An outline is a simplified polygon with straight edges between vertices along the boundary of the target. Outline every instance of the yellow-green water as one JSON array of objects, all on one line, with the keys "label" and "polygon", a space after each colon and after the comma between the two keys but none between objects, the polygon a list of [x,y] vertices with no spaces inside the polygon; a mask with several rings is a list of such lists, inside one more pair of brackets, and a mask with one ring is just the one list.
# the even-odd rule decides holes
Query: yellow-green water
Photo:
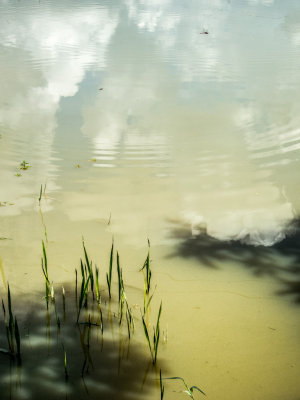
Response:
[{"label": "yellow-green water", "polygon": [[[75,357],[78,335],[72,321],[68,321],[62,336],[74,354],[72,360],[74,382],[66,388],[59,362],[61,355],[54,323],[49,352],[45,331],[44,283],[40,263],[46,228],[49,272],[57,294],[65,284],[69,303],[73,304],[75,268],[79,270],[83,235],[90,256],[100,269],[100,285],[104,291],[112,236],[120,255],[128,300],[134,310],[137,328],[130,345],[129,365],[119,368],[120,340],[118,327],[106,331],[103,350],[98,336],[93,341],[94,361],[104,359],[105,379],[101,364],[85,379],[91,397],[160,399],[156,370],[148,369],[150,357],[142,327],[139,308],[143,306],[143,276],[139,270],[147,254],[147,237],[151,243],[153,301],[150,319],[154,321],[161,300],[164,305],[161,320],[162,337],[158,359],[164,376],[181,376],[191,385],[197,385],[213,400],[263,399],[298,400],[300,395],[299,302],[300,251],[299,240],[300,185],[299,174],[300,141],[299,98],[300,66],[300,7],[297,1],[126,1],[96,2],[0,2],[0,155],[0,289],[2,298],[6,299],[6,282],[9,281],[24,340],[24,358],[18,381],[14,371],[3,375],[10,362],[0,354],[3,393],[9,398],[9,389],[16,398],[33,398],[41,387],[48,398],[85,398],[87,393],[80,378],[82,359]],[[165,381],[165,399],[186,398],[179,382]],[[43,353],[41,373],[35,367],[39,352]],[[5,347],[5,332],[2,319],[0,348]],[[18,169],[23,159],[31,165],[27,171]],[[30,332],[26,332],[30,315],[34,315]],[[47,185],[39,205],[41,185]],[[39,347],[33,352],[35,337]],[[110,316],[107,302],[105,313]],[[112,280],[116,284],[116,270]]]}]

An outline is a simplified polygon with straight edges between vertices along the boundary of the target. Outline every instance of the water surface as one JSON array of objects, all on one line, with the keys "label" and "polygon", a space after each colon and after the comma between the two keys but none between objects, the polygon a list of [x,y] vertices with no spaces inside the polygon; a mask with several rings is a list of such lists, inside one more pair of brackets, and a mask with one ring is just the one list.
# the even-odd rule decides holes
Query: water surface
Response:
[{"label": "water surface", "polygon": [[[297,1],[247,0],[231,1],[120,1],[26,2],[0,1],[0,70],[1,74],[0,109],[1,156],[0,161],[0,219],[1,296],[5,297],[5,281],[9,281],[15,296],[37,295],[43,284],[40,265],[41,241],[47,232],[49,263],[55,284],[72,281],[82,253],[81,238],[85,238],[91,256],[103,270],[101,280],[103,289],[112,235],[121,256],[125,280],[131,288],[132,304],[141,302],[136,292],[142,291],[142,277],[138,271],[146,255],[148,237],[151,243],[153,278],[157,286],[153,306],[154,314],[162,298],[163,304],[162,326],[168,333],[168,340],[161,350],[161,358],[169,368],[168,374],[183,376],[189,383],[198,385],[213,399],[296,399],[300,397],[299,374],[299,230],[300,196],[299,174],[300,140],[299,94],[300,70],[300,7]],[[177,385],[166,382],[166,398],[172,398]],[[158,388],[154,385],[153,392],[142,395],[158,399]],[[31,167],[24,172],[18,168],[24,159]],[[46,191],[39,206],[40,186],[46,184]],[[142,334],[138,340],[145,344],[145,358],[149,356]]]}]

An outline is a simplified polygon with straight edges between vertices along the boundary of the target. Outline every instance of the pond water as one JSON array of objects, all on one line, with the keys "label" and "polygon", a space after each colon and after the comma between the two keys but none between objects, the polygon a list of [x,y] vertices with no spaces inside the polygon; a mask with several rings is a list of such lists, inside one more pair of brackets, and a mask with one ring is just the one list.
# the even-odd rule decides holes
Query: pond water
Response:
[{"label": "pond water", "polygon": [[[159,399],[160,391],[157,381],[160,368],[164,377],[181,376],[191,385],[198,385],[212,400],[300,399],[300,320],[299,316],[300,294],[300,5],[298,0],[191,0],[41,1],[18,1],[0,0],[0,150],[0,293],[6,302],[8,280],[19,321],[24,351],[22,366],[17,367],[0,353],[0,387],[7,398],[38,398],[41,389],[47,398],[109,398]],[[62,336],[71,358],[69,384],[61,378],[57,363],[63,353],[55,326],[45,325],[44,280],[41,269],[42,239],[46,244],[49,274],[57,293],[64,284],[71,310],[76,269],[80,271],[80,260],[83,256],[82,236],[89,255],[98,266],[101,291],[107,296],[106,281],[112,237],[120,256],[127,298],[134,311],[136,330],[128,345],[126,362],[120,363],[123,341],[113,321],[116,316],[107,297],[103,308],[110,327],[101,347],[98,331],[92,356],[103,361],[83,378],[75,372],[83,365],[75,354],[75,321],[66,320]],[[140,270],[147,255],[149,238],[153,297],[149,319],[155,323],[159,305],[162,300],[161,338],[156,369],[151,367],[149,350],[142,327],[140,310],[143,306],[143,276]],[[166,399],[187,398],[179,381],[164,380]],[[2,349],[7,344],[2,318],[0,337]],[[40,354],[44,354],[41,369],[35,368]],[[117,293],[117,273],[114,269],[113,284]],[[195,399],[203,394],[194,392]]]}]

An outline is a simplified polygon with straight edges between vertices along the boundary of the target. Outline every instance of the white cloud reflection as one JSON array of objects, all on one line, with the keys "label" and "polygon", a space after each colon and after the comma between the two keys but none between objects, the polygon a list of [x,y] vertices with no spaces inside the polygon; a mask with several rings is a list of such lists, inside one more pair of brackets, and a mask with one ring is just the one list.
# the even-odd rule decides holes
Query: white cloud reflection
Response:
[{"label": "white cloud reflection", "polygon": [[[16,183],[11,177],[13,172],[2,167],[3,173],[1,177],[1,198],[14,199],[20,195],[20,187],[24,197],[30,195],[42,181],[48,176],[48,190],[56,187],[54,182],[56,173],[52,163],[52,146],[55,130],[57,126],[56,115],[62,98],[74,96],[87,71],[92,67],[98,70],[106,68],[106,54],[109,43],[118,23],[119,16],[117,11],[113,11],[103,8],[96,9],[89,7],[78,8],[74,7],[64,10],[54,7],[50,9],[36,7],[25,11],[17,6],[16,9],[4,9],[8,12],[0,15],[0,45],[6,62],[0,62],[1,76],[8,77],[9,81],[0,95],[0,102],[5,105],[0,110],[0,122],[3,131],[11,131],[10,139],[8,133],[4,143],[9,149],[17,145],[19,155],[14,154],[16,166],[26,157],[35,162],[35,175],[31,174],[31,182],[20,180]],[[13,211],[18,214],[23,207],[22,201],[17,201]],[[42,153],[42,160],[36,165]],[[33,205],[33,199],[29,202]]]},{"label": "white cloud reflection", "polygon": [[[81,130],[92,142],[97,166],[133,166],[158,168],[157,176],[165,173],[164,164],[175,174],[182,198],[177,211],[197,215],[204,212],[211,234],[246,237],[249,231],[254,241],[261,237],[266,244],[273,241],[264,230],[273,231],[276,239],[280,237],[280,226],[293,216],[291,203],[280,195],[283,184],[271,178],[273,165],[277,168],[294,152],[299,150],[300,136],[295,104],[299,104],[299,83],[294,76],[299,76],[299,61],[295,56],[299,43],[298,18],[286,17],[294,12],[287,7],[284,16],[281,8],[270,0],[231,2],[208,0],[185,2],[168,0],[123,0],[118,8],[106,2],[102,7],[89,4],[65,8],[57,6],[31,9],[12,9],[0,15],[0,41],[4,62],[0,62],[0,74],[8,78],[0,95],[0,125],[13,134],[3,142],[8,159],[1,160],[15,165],[30,154],[41,163],[30,185],[10,183],[13,170],[5,169],[0,182],[5,191],[1,196],[8,200],[16,198],[21,186],[24,196],[36,191],[45,176],[50,175],[54,188],[56,171],[52,163],[54,134],[58,126],[57,115],[63,98],[75,96],[90,70],[100,77],[104,90],[80,108],[83,120]],[[85,204],[90,204],[89,209],[97,210],[98,203],[83,196],[77,201],[65,199],[69,218],[91,219],[91,212],[78,211]],[[211,204],[217,187],[228,200]],[[250,204],[244,207],[244,196],[253,197],[253,191],[261,194]],[[133,211],[128,200],[128,210],[123,204],[122,212],[130,215]],[[163,194],[158,190],[156,203],[160,204],[159,197]],[[2,8],[16,7],[2,2]],[[283,103],[286,112],[277,112]],[[203,202],[203,187],[208,193]],[[287,33],[288,42],[283,37],[284,28]],[[244,181],[248,183],[248,191],[244,191]],[[265,189],[259,185],[261,181],[267,184]],[[206,151],[212,159],[207,160]],[[256,11],[261,19],[255,17]]]}]

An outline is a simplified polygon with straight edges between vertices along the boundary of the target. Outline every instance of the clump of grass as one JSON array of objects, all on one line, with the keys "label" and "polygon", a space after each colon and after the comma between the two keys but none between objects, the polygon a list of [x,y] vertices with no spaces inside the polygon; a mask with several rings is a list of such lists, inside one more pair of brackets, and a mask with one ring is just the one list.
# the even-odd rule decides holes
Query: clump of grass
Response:
[{"label": "clump of grass", "polygon": [[155,365],[157,360],[158,347],[159,343],[160,335],[160,325],[159,325],[162,308],[162,304],[161,302],[157,318],[156,327],[153,327],[154,331],[153,338],[153,344],[151,344],[150,336],[149,333],[147,325],[145,321],[144,316],[142,316],[142,320],[144,331],[145,337],[146,337],[150,352],[152,360],[153,365]]},{"label": "clump of grass", "polygon": [[109,297],[111,300],[111,290],[112,272],[113,261],[114,249],[114,241],[112,241],[112,243],[110,255],[109,268],[109,272],[107,273],[106,274],[107,283],[108,287]]},{"label": "clump of grass", "polygon": [[13,316],[12,307],[11,297],[9,283],[8,285],[8,319],[6,316],[6,311],[4,303],[2,298],[2,305],[4,316],[5,325],[6,329],[6,333],[8,344],[9,353],[13,356],[15,356],[15,354],[20,361],[21,359],[21,342],[18,324],[17,322],[17,318]]},{"label": "clump of grass", "polygon": [[149,294],[151,281],[151,276],[152,274],[150,266],[150,242],[148,238],[148,251],[146,259],[140,271],[145,271],[144,278],[146,289],[146,293]]},{"label": "clump of grass", "polygon": [[201,394],[206,395],[204,391],[203,391],[198,387],[194,385],[190,387],[189,387],[185,381],[182,377],[172,377],[168,378],[164,378],[166,379],[181,380],[183,383],[185,387],[185,390],[183,392],[187,394],[188,396],[194,400],[194,396],[193,394],[194,390],[196,390],[201,393]]}]

